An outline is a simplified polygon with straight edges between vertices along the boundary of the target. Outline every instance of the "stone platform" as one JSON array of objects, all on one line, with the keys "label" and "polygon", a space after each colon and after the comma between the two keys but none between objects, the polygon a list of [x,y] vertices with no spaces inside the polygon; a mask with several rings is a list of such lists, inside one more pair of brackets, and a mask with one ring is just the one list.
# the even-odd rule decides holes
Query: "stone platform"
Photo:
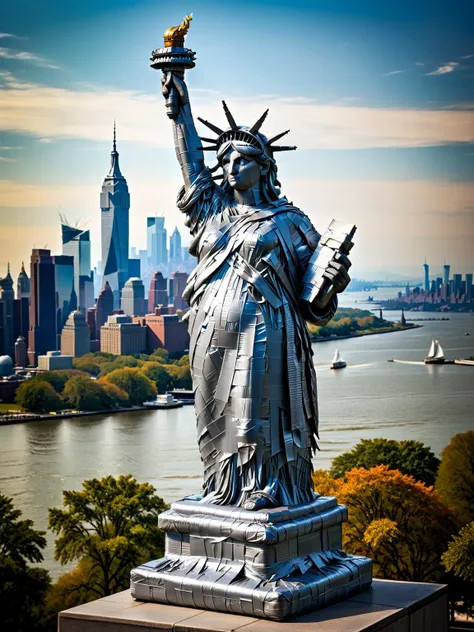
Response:
[{"label": "stone platform", "polygon": [[319,496],[314,501],[296,506],[275,508],[257,511],[247,511],[237,507],[213,505],[189,499],[173,503],[170,510],[160,515],[158,524],[166,533],[166,553],[164,558],[143,565],[133,570],[131,577],[131,595],[140,600],[280,620],[342,600],[369,587],[372,580],[372,563],[370,559],[346,554],[342,549],[342,524],[347,518],[347,508],[337,504],[336,498]]},{"label": "stone platform", "polygon": [[58,632],[144,632],[155,630],[174,632],[293,632],[381,632],[448,632],[448,620],[447,587],[443,585],[375,580],[368,590],[321,610],[302,615],[289,621],[279,622],[254,618],[159,604],[141,602],[133,599],[129,590],[60,613]]}]

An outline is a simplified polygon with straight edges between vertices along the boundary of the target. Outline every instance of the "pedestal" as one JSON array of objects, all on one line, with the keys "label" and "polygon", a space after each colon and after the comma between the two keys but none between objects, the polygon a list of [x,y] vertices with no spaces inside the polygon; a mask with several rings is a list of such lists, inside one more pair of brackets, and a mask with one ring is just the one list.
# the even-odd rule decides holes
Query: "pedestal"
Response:
[{"label": "pedestal", "polygon": [[448,632],[448,612],[447,587],[434,584],[403,582],[374,579],[372,586],[361,593],[321,610],[305,614],[289,621],[279,622],[168,605],[141,602],[132,598],[129,590],[70,609],[59,614],[59,632],[149,632],[154,629],[169,632],[281,632],[379,632]]},{"label": "pedestal", "polygon": [[297,506],[276,508],[252,512],[233,507],[208,504],[189,499],[173,503],[170,510],[160,515],[159,525],[166,533],[166,553],[164,558],[137,567],[131,573],[131,594],[138,600],[226,612],[248,616],[279,620],[322,607],[368,588],[372,581],[372,564],[370,559],[346,554],[342,549],[342,524],[347,518],[347,508],[337,504],[336,498],[320,496],[312,502]]}]

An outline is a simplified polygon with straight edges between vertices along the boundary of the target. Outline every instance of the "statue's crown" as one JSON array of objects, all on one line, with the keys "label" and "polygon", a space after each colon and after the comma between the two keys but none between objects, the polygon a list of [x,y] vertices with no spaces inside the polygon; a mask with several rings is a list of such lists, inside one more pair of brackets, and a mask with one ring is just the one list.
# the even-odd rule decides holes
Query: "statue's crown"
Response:
[{"label": "statue's crown", "polygon": [[212,151],[218,151],[219,147],[223,144],[230,141],[238,141],[246,143],[257,148],[262,152],[267,153],[271,156],[274,152],[295,150],[297,146],[286,146],[272,145],[291,130],[287,130],[268,139],[262,134],[259,131],[269,112],[268,108],[262,115],[251,127],[241,126],[237,125],[234,118],[226,105],[225,101],[222,101],[225,114],[230,127],[224,131],[217,126],[199,117],[197,119],[206,126],[218,136],[214,139],[202,137],[200,139],[211,144],[210,146],[202,147],[203,150]]}]

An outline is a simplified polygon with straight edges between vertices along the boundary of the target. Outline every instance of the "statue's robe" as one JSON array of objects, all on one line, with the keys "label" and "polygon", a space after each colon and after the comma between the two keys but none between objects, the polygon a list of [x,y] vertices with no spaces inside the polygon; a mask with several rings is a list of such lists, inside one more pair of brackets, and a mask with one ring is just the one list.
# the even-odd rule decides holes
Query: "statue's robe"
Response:
[{"label": "statue's robe", "polygon": [[299,504],[313,499],[312,456],[317,446],[318,422],[316,383],[310,339],[303,314],[317,324],[324,324],[333,316],[338,302],[334,299],[326,315],[317,316],[300,301],[301,284],[306,267],[320,237],[307,217],[284,198],[260,207],[236,206],[229,194],[213,182],[209,169],[205,169],[186,192],[183,188],[178,197],[178,207],[187,215],[186,222],[193,237],[190,252],[198,258],[198,265],[189,278],[184,297],[189,304],[190,362],[193,380],[199,449],[204,467],[203,495],[205,500],[218,504],[241,504],[254,492],[262,492],[277,505]]}]

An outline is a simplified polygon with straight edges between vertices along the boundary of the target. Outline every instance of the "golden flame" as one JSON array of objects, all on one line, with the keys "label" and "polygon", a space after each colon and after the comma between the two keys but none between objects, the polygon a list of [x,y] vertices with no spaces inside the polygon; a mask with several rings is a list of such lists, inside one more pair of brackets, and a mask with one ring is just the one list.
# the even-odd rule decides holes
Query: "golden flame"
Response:
[{"label": "golden flame", "polygon": [[164,43],[165,47],[169,47],[176,46],[182,47],[184,44],[184,37],[187,33],[189,29],[190,23],[193,18],[192,14],[184,17],[183,21],[180,25],[171,27],[166,30],[164,34]]}]

